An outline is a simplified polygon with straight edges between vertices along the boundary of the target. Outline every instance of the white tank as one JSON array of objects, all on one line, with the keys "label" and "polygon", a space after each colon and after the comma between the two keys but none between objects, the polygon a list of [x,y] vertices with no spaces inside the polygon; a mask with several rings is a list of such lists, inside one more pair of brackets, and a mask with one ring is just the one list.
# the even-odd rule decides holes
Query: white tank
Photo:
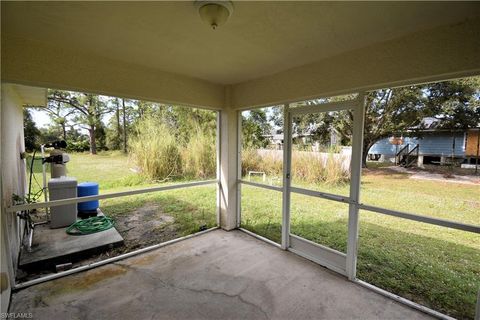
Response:
[{"label": "white tank", "polygon": [[[65,177],[61,178],[56,178],[52,179],[48,182],[49,198],[51,201],[77,197],[77,180],[74,178],[70,178]],[[77,218],[77,204],[71,204],[53,207],[50,208],[51,220],[50,228],[57,228],[69,226],[75,222]]]},{"label": "white tank", "polygon": [[[66,177],[67,175],[66,165],[63,161],[62,163],[50,163],[51,171],[51,178],[55,178]],[[63,151],[59,149],[54,149],[50,151],[50,155],[53,156],[64,155]]]}]

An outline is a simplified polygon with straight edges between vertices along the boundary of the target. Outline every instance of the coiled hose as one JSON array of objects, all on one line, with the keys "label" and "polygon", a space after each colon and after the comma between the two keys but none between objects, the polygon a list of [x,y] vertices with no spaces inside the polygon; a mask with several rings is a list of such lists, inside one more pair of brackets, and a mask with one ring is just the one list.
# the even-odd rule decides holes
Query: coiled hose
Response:
[{"label": "coiled hose", "polygon": [[80,220],[76,222],[66,229],[66,233],[72,235],[85,235],[99,232],[107,230],[114,226],[114,220],[106,216],[97,216],[86,219]]}]

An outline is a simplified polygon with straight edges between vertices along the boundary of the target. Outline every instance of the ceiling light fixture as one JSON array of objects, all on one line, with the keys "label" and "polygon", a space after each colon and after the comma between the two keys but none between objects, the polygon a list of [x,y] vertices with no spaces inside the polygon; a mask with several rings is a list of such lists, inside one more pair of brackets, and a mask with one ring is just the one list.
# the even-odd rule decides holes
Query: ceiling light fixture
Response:
[{"label": "ceiling light fixture", "polygon": [[200,0],[195,1],[195,5],[197,9],[202,20],[209,25],[215,30],[218,27],[226,23],[228,19],[233,12],[233,3],[230,1],[222,1]]}]

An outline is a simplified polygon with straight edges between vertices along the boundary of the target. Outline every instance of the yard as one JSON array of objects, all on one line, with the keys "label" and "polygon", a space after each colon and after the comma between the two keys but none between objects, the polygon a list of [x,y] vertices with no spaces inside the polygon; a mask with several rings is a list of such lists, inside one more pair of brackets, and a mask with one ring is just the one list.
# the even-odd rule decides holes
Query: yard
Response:
[{"label": "yard", "polygon": [[[474,317],[477,293],[480,288],[480,237],[476,234],[416,222],[365,211],[361,211],[360,223],[358,263],[358,278],[409,299],[460,319],[470,319]],[[365,169],[362,177],[361,202],[381,207],[422,214],[477,225],[480,221],[480,185],[467,185],[448,182],[426,181],[409,179],[408,174],[397,173],[385,168]],[[348,205],[292,193],[291,222],[291,232],[300,236],[346,253],[347,237]],[[242,185],[242,227],[280,243],[281,233],[281,193]],[[348,195],[348,185],[330,187],[329,193]],[[326,191],[327,186],[321,186],[322,191]]]},{"label": "yard", "polygon": [[[103,213],[115,219],[116,227],[125,240],[125,245],[106,254],[115,255],[173,239],[216,226],[216,186],[213,184],[204,186],[117,198],[102,200],[99,205]],[[156,186],[157,184],[147,182],[142,176],[132,170],[133,164],[129,161],[127,156],[120,152],[103,152],[97,155],[92,155],[85,153],[70,153],[71,161],[67,164],[68,176],[77,178],[77,182],[93,181],[99,183],[100,193],[109,193]],[[35,170],[35,178],[41,185],[41,170],[40,161],[36,161]],[[32,190],[38,190],[39,186],[34,180]],[[94,259],[101,259],[103,255]]]},{"label": "yard", "polygon": [[[476,297],[480,284],[480,240],[478,235],[401,219],[369,212],[361,212],[358,269],[359,278],[387,290],[455,317],[468,320],[474,317]],[[100,201],[102,211],[117,220],[117,227],[126,240],[126,247],[119,250],[126,251],[175,238],[214,226],[216,222],[216,185],[204,186]],[[365,169],[362,179],[361,202],[408,212],[418,212],[422,214],[473,224],[479,224],[480,200],[480,185],[472,185],[409,179],[409,174],[392,172],[384,168]],[[315,198],[292,194],[292,233],[341,251],[346,252],[348,210],[347,205]],[[134,167],[125,155],[118,153],[102,153],[95,156],[84,154],[72,154],[68,164],[69,176],[76,177],[79,182],[96,180],[100,185],[100,193],[106,193],[153,186],[128,168]],[[242,185],[242,227],[278,242],[280,242],[282,193]],[[348,185],[336,186],[332,193],[348,194]],[[40,166],[36,166],[36,178],[41,181]]]}]

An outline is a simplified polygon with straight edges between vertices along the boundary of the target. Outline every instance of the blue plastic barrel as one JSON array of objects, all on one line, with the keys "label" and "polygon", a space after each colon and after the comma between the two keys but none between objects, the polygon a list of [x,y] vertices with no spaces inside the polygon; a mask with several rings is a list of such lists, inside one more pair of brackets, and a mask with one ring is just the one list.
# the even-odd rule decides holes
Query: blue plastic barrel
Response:
[{"label": "blue plastic barrel", "polygon": [[[99,193],[99,184],[95,182],[84,182],[77,185],[77,196],[80,197],[96,195],[100,194]],[[99,205],[99,201],[98,200],[95,200],[86,202],[79,203],[77,204],[78,212],[81,213],[85,213],[95,211],[98,209]]]}]

